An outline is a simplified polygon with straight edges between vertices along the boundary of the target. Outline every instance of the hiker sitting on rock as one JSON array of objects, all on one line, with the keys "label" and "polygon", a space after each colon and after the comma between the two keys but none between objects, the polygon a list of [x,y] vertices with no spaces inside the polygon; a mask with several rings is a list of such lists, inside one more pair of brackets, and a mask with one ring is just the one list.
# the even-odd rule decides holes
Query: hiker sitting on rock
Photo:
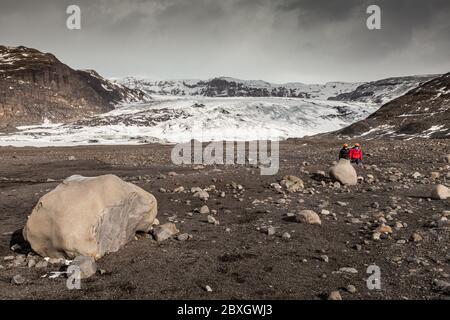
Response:
[{"label": "hiker sitting on rock", "polygon": [[339,153],[339,159],[345,159],[349,160],[350,158],[350,151],[349,147],[347,143],[345,143],[341,149]]},{"label": "hiker sitting on rock", "polygon": [[362,151],[360,148],[360,144],[358,143],[356,143],[349,153],[350,160],[352,163],[356,163],[358,165],[362,164],[362,159],[363,159],[362,155]]}]

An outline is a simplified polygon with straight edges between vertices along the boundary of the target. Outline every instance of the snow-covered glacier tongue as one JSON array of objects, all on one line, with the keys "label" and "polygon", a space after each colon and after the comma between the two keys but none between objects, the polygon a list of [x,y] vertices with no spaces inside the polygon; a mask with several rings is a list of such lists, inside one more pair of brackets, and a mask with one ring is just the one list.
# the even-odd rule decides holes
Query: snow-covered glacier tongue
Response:
[{"label": "snow-covered glacier tongue", "polygon": [[166,143],[177,143],[196,139],[201,141],[224,140],[247,140],[264,139],[279,140],[337,130],[366,117],[377,109],[375,104],[332,101],[303,98],[259,97],[180,97],[161,96],[148,103],[134,104],[125,104],[107,113],[93,116],[68,124],[52,124],[47,122],[41,125],[19,127],[17,132],[0,135],[0,145],[25,146],[66,146],[96,144],[138,144],[155,142]]}]

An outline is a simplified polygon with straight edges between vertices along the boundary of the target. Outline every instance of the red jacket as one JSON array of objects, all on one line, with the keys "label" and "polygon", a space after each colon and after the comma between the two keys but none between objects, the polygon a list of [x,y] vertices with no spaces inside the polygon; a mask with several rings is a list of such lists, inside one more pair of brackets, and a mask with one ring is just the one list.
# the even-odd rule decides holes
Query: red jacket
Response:
[{"label": "red jacket", "polygon": [[356,150],[358,149],[352,148],[350,151],[349,157],[350,155],[350,160],[354,160],[358,159],[362,161],[363,159],[362,154],[362,150],[360,149]]}]

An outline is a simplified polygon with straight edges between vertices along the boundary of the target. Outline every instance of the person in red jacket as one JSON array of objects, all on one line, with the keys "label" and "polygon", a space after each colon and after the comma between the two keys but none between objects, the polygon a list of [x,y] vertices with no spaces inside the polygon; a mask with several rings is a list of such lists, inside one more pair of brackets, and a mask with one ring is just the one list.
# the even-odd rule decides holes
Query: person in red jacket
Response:
[{"label": "person in red jacket", "polygon": [[359,143],[356,143],[352,149],[351,149],[349,154],[350,160],[352,163],[356,163],[358,165],[362,164],[363,157],[362,155],[362,151]]}]

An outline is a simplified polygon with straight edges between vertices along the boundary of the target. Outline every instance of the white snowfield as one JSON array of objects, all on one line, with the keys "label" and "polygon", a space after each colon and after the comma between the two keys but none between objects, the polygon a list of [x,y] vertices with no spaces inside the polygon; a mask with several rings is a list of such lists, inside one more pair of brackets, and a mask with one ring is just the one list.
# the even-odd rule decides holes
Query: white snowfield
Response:
[{"label": "white snowfield", "polygon": [[378,105],[367,103],[352,103],[314,99],[292,98],[276,98],[272,97],[256,98],[244,97],[232,98],[184,97],[153,96],[154,100],[149,103],[123,105],[110,112],[68,124],[52,124],[49,120],[41,125],[19,127],[17,132],[10,134],[0,134],[0,146],[67,146],[101,144],[138,144],[154,142],[165,143],[178,143],[196,139],[200,141],[225,140],[243,141],[256,140],[280,140],[336,130],[366,117],[378,109]]}]

